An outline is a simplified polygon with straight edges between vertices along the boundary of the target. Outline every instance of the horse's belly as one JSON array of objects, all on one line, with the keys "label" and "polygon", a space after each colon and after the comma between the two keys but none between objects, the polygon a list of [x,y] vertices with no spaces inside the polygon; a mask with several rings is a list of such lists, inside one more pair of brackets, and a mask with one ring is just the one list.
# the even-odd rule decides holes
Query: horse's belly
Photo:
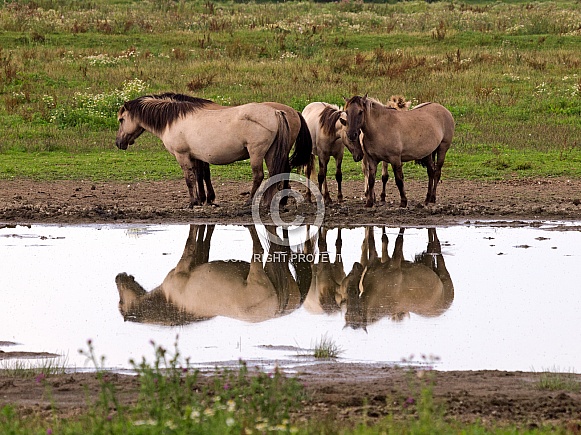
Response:
[{"label": "horse's belly", "polygon": [[249,321],[260,321],[275,317],[278,309],[278,299],[272,285],[247,285],[248,263],[242,262],[211,262],[200,265],[193,270],[186,282],[180,282],[178,286],[172,287],[172,282],[168,281],[164,282],[164,290],[168,298],[180,308],[199,317],[207,317],[222,316]]}]

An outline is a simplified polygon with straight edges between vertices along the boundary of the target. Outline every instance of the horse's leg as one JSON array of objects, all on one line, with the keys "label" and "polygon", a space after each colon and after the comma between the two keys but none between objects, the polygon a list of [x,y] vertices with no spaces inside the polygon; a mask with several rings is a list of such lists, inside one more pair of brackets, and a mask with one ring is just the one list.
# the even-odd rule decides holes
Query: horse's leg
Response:
[{"label": "horse's leg", "polygon": [[189,209],[196,205],[199,205],[198,194],[197,190],[194,189],[195,184],[197,181],[193,160],[188,157],[184,157],[179,154],[176,158],[182,169],[186,183],[189,193],[190,198]]},{"label": "horse's leg", "polygon": [[394,171],[395,181],[399,191],[400,195],[400,207],[403,208],[407,207],[407,197],[405,193],[404,186],[404,182],[403,167],[401,162],[397,162],[395,163],[391,162],[393,171]]},{"label": "horse's leg", "polygon": [[421,160],[422,164],[424,164],[427,170],[428,178],[428,188],[425,203],[426,206],[431,202],[433,202],[432,199],[433,198],[435,202],[435,192],[434,194],[435,186],[434,182],[435,172],[435,167],[433,159],[431,154]]},{"label": "horse's leg", "polygon": [[207,196],[206,200],[207,204],[213,204],[215,200],[216,196],[211,181],[210,165],[206,162],[202,162],[203,170],[203,176],[205,183],[207,191]]},{"label": "horse's leg", "polygon": [[194,191],[194,195],[197,197],[192,201],[197,205],[203,205],[206,201],[206,194],[204,186],[204,180],[206,168],[204,162],[190,157],[193,172],[196,182],[196,188]]},{"label": "horse's leg", "polygon": [[382,191],[381,196],[380,198],[381,202],[385,202],[386,198],[386,185],[388,181],[389,177],[388,168],[388,162],[384,161],[382,163],[382,179],[381,177],[382,183]]},{"label": "horse's leg", "polygon": [[[252,171],[253,179],[253,184],[251,190],[249,199],[246,201],[246,205],[251,205],[253,201],[256,192],[264,179],[264,174],[262,158],[251,157],[250,162]],[[269,199],[272,199],[273,194]],[[275,187],[274,185],[270,187]]]},{"label": "horse's leg", "polygon": [[336,165],[336,172],[335,177],[337,182],[338,188],[338,193],[337,198],[338,202],[342,202],[343,200],[342,187],[342,161],[343,155],[341,152],[341,154],[335,157]]},{"label": "horse's leg", "polygon": [[373,207],[375,200],[374,186],[377,168],[377,162],[373,161],[371,158],[367,157],[366,160],[366,170],[364,171],[366,178],[366,187],[367,185],[366,194],[366,202],[365,207]]},{"label": "horse's leg", "polygon": [[[308,162],[306,166],[306,174],[307,183],[310,183],[311,179],[311,174],[313,170],[315,163],[316,158],[314,154],[311,154],[311,155]],[[310,203],[312,202],[312,195],[311,190],[312,189],[308,188],[307,189],[305,197],[306,201]]]},{"label": "horse's leg", "polygon": [[332,202],[329,191],[326,179],[327,169],[330,158],[327,154],[319,157],[319,165],[318,180],[319,190],[323,192],[323,195],[325,204],[328,204]]},{"label": "horse's leg", "polygon": [[[388,262],[390,259],[388,252],[388,247],[389,241],[386,232],[385,227],[382,227],[382,239],[381,237],[382,243],[382,253],[381,262],[384,263]],[[386,164],[385,161],[384,164]]]},{"label": "horse's leg", "polygon": [[436,151],[436,156],[437,160],[435,164],[434,180],[434,184],[432,192],[433,194],[430,199],[432,203],[436,203],[436,187],[440,181],[441,175],[441,171],[445,160],[445,156],[448,148],[449,148],[449,144],[445,144],[444,142],[439,145]]}]

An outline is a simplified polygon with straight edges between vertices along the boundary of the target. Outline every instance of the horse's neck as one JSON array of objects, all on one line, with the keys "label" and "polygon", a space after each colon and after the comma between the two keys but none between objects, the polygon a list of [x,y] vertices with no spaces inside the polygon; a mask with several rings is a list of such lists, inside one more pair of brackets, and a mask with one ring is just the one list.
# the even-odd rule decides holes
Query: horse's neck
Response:
[{"label": "horse's neck", "polygon": [[397,116],[398,111],[376,103],[370,105],[366,111],[366,119],[361,131],[370,137],[374,137],[378,131],[382,130],[387,122],[389,123],[393,118]]}]

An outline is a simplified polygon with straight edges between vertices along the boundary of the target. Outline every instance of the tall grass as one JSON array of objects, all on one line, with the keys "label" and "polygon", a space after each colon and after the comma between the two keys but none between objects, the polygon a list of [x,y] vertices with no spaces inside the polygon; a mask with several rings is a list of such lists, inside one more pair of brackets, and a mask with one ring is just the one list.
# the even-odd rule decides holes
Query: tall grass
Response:
[{"label": "tall grass", "polygon": [[[435,2],[417,1],[385,3],[339,2],[334,3],[298,2],[272,3],[268,2],[154,1],[104,1],[39,0],[0,4],[0,154],[11,162],[19,158],[9,152],[64,152],[113,151],[117,110],[123,101],[141,94],[168,91],[188,93],[228,105],[257,101],[279,101],[301,110],[312,100],[343,104],[343,97],[365,93],[385,101],[392,94],[402,94],[414,102],[439,101],[451,110],[458,124],[449,163],[466,165],[469,155],[497,148],[526,153],[543,152],[551,169],[555,154],[565,150],[577,167],[581,146],[581,42],[581,12],[577,2]],[[499,177],[535,175],[536,164],[524,162],[515,172],[512,167],[499,171]],[[163,152],[158,141],[140,139],[136,147]],[[461,172],[464,177],[479,167],[468,166]],[[27,176],[17,171],[9,176]],[[352,171],[361,176],[356,164]]]}]

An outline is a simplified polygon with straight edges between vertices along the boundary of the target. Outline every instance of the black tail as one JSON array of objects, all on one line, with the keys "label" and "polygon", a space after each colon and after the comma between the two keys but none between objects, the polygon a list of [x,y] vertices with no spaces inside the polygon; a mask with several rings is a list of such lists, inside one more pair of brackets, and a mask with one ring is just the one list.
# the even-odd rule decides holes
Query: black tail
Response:
[{"label": "black tail", "polygon": [[290,129],[286,115],[283,111],[276,110],[278,121],[278,131],[273,143],[267,153],[267,158],[272,161],[272,166],[269,170],[269,176],[272,176],[290,172],[289,159],[287,151],[289,147],[290,135]]},{"label": "black tail", "polygon": [[306,122],[301,113],[297,111],[301,124],[300,130],[296,140],[293,153],[290,158],[290,164],[291,168],[303,166],[309,163],[312,151],[312,138]]}]

